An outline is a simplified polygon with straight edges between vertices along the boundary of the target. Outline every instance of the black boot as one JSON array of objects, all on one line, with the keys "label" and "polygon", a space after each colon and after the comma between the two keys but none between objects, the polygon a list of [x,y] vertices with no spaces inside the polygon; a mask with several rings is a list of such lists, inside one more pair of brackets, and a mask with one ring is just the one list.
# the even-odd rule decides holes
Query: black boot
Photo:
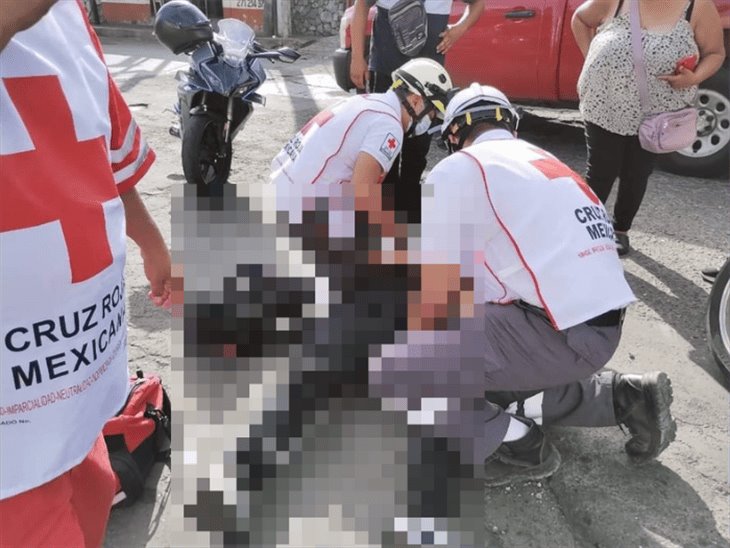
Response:
[{"label": "black boot", "polygon": [[676,423],[669,412],[673,397],[671,383],[666,374],[661,372],[653,372],[640,375],[627,375],[615,374],[613,381],[613,395],[614,409],[617,423],[628,428],[632,437],[625,445],[625,449],[631,461],[636,464],[642,464],[657,457],[676,437]]},{"label": "black boot", "polygon": [[546,478],[552,475],[559,467],[561,463],[560,454],[553,444],[546,439],[540,427],[530,419],[518,419],[529,423],[528,433],[523,437],[517,440],[502,443],[496,451],[485,462],[485,485],[492,487]]}]

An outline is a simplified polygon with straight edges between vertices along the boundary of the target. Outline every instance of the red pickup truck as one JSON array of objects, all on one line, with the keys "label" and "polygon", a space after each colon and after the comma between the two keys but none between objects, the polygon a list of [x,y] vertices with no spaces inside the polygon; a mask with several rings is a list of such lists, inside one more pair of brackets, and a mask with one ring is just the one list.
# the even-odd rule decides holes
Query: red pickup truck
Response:
[{"label": "red pickup truck", "polygon": [[[446,58],[446,65],[457,87],[476,81],[496,86],[517,103],[549,106],[577,106],[577,82],[582,66],[583,58],[573,38],[570,23],[574,10],[585,0],[488,0],[481,18],[449,52]],[[670,171],[701,176],[712,176],[727,172],[730,162],[730,113],[728,59],[723,67],[702,85],[698,97],[699,117],[697,141],[685,151],[660,157],[664,167]],[[334,54],[333,63],[337,83],[346,92],[353,88],[349,76],[352,6],[343,13],[340,29],[340,47]],[[725,32],[725,48],[730,54],[730,0],[714,0],[719,10]],[[465,3],[454,1],[450,21],[456,22],[463,13]],[[369,37],[376,8],[370,10]]]}]

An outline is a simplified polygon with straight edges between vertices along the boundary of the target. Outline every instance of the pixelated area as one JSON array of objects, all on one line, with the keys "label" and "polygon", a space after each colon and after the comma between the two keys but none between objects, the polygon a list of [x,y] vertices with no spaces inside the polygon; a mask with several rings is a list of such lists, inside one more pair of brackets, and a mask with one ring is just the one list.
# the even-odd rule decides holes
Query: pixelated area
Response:
[{"label": "pixelated area", "polygon": [[338,547],[403,546],[483,546],[484,498],[482,483],[474,477],[474,455],[479,455],[480,406],[483,402],[482,341],[479,323],[441,332],[406,332],[409,291],[419,287],[418,266],[368,264],[369,254],[389,245],[362,215],[337,215],[337,206],[324,197],[307,201],[299,224],[289,224],[286,211],[277,211],[275,189],[269,184],[252,184],[226,185],[219,196],[199,197],[194,188],[182,185],[173,189],[173,258],[182,277],[184,306],[176,308],[173,321],[173,379],[176,395],[173,471],[173,530],[184,531],[170,539],[174,546]]}]

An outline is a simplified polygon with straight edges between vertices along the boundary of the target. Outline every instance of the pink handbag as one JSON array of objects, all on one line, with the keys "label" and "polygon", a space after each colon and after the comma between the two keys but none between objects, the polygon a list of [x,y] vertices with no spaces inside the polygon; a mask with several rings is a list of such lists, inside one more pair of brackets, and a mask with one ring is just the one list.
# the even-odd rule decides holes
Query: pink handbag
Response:
[{"label": "pink handbag", "polygon": [[[645,116],[641,123],[639,130],[639,138],[642,148],[653,153],[661,154],[674,152],[690,146],[695,140],[697,136],[697,111],[693,106],[675,111]],[[649,97],[647,81],[647,74],[641,38],[639,0],[631,0],[630,18],[632,46],[637,82],[639,90],[642,112],[647,112],[649,105]]]}]

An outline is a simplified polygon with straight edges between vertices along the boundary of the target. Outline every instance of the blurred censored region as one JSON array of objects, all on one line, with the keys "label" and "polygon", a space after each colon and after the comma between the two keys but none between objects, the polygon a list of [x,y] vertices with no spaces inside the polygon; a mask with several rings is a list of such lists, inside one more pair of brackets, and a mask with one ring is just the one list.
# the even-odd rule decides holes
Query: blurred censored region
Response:
[{"label": "blurred censored region", "polygon": [[479,324],[435,332],[407,332],[409,291],[419,290],[419,266],[370,264],[371,253],[383,248],[379,230],[358,213],[348,220],[355,228],[342,231],[331,224],[341,222],[328,198],[310,200],[297,223],[290,223],[287,211],[277,211],[275,190],[270,184],[225,185],[216,196],[200,197],[189,184],[173,189],[173,259],[183,278],[183,304],[173,319],[173,373],[178,395],[173,471],[173,530],[184,531],[171,540],[174,546],[336,547],[417,546],[485,546],[480,536],[484,526],[483,487],[474,474],[483,395],[482,340]]}]

